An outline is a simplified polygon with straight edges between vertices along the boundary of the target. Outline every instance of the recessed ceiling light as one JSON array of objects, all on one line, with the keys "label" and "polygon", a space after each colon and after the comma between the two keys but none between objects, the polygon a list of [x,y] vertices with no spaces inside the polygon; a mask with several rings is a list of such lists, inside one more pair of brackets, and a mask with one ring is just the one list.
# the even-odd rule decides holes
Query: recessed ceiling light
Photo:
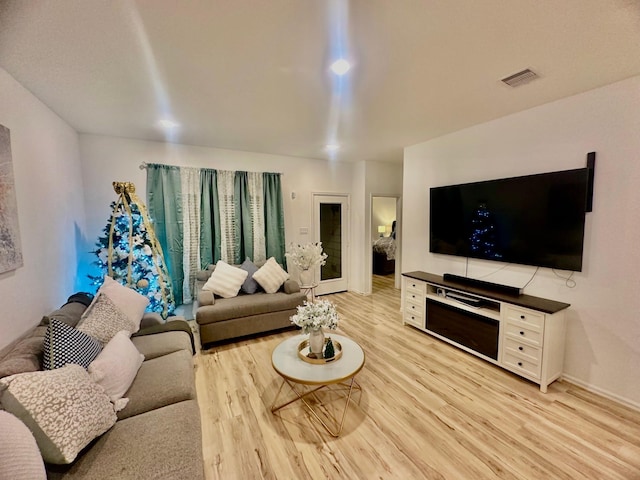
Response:
[{"label": "recessed ceiling light", "polygon": [[334,152],[338,150],[340,147],[339,145],[335,144],[327,144],[325,147],[326,150],[330,152]]},{"label": "recessed ceiling light", "polygon": [[170,119],[160,119],[157,123],[158,126],[164,129],[172,129],[176,128],[180,126],[180,124]]},{"label": "recessed ceiling light", "polygon": [[333,72],[338,75],[343,75],[348,72],[351,67],[350,63],[346,60],[344,59],[340,59],[336,61],[330,67]]}]

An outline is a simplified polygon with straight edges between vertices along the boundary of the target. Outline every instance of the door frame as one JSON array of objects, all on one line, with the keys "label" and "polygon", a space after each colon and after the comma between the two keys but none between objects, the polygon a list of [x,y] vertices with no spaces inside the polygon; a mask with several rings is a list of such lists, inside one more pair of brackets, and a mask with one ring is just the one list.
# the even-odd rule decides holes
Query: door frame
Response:
[{"label": "door frame", "polygon": [[[348,290],[350,277],[349,274],[350,223],[350,193],[322,192],[312,192],[312,199],[311,204],[312,208],[313,236],[313,242],[320,242],[319,220],[319,211],[317,207],[322,201],[322,199],[338,198],[344,202],[344,209],[341,228],[342,232],[341,241],[341,249],[342,253],[341,264],[341,270],[342,274],[341,278],[321,281],[320,278],[321,273],[319,268],[316,269],[315,276],[318,286],[316,289],[316,295],[323,295]],[[340,282],[345,282],[336,289],[331,287],[332,283],[334,286]],[[323,203],[330,203],[328,200]]]},{"label": "door frame", "polygon": [[[402,196],[399,194],[378,194],[372,193],[369,198],[369,210],[368,229],[366,233],[366,238],[369,239],[370,233],[372,227],[373,211],[373,197],[395,198],[396,202],[396,247],[395,262],[394,285],[395,289],[400,289],[401,278],[402,244]],[[367,294],[372,294],[373,274],[373,246],[368,239],[369,248],[367,259],[365,265],[367,265],[367,285],[368,287]]]}]

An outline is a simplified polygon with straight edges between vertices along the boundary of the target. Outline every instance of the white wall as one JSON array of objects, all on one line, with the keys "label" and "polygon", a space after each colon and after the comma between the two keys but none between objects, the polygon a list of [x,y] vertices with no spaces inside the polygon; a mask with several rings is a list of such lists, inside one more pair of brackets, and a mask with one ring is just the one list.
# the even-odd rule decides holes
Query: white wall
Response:
[{"label": "white wall", "polygon": [[0,123],[10,129],[13,166],[24,266],[14,271],[0,274],[0,296],[2,307],[0,318],[0,348],[6,346],[40,321],[43,315],[61,306],[76,289],[78,244],[85,228],[82,181],[78,150],[78,137],[75,131],[37,99],[4,70],[0,67]]},{"label": "white wall", "polygon": [[[285,219],[285,233],[287,242],[305,243],[313,240],[313,227],[312,193],[352,193],[352,164],[330,162],[319,160],[174,144],[127,139],[97,135],[81,134],[80,139],[80,148],[83,165],[84,182],[86,194],[87,229],[90,242],[84,250],[90,251],[105,225],[111,212],[110,203],[116,199],[111,183],[115,181],[133,181],[140,197],[146,200],[146,171],[138,168],[142,162],[227,170],[283,172],[282,185]],[[94,259],[88,253],[82,262],[85,267]],[[308,234],[300,234],[300,228],[308,228]],[[296,198],[291,199],[294,191]]]},{"label": "white wall", "polygon": [[[429,254],[428,235],[429,187],[473,181],[584,167],[587,152],[597,152],[595,178],[594,211],[587,215],[583,272],[574,273],[576,287],[571,289],[549,269],[541,269],[525,293],[570,303],[564,371],[566,378],[591,389],[636,406],[640,406],[640,164],[640,76],[476,126],[405,149],[404,166],[403,271],[422,270],[439,274],[447,272],[464,275],[465,259]],[[488,281],[523,286],[535,271],[534,267],[510,266],[488,277]],[[503,264],[469,260],[469,277],[477,277],[497,271]]]}]

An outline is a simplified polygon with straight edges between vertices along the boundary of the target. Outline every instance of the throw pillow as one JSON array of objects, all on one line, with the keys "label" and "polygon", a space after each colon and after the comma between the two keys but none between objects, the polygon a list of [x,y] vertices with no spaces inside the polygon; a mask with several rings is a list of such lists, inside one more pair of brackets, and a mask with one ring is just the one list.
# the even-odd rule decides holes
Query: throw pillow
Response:
[{"label": "throw pillow", "polygon": [[63,367],[68,364],[76,364],[86,368],[98,355],[102,349],[100,342],[91,336],[76,329],[60,321],[55,318],[51,318],[44,338],[43,351],[43,359],[42,366],[44,370],[51,370]]},{"label": "throw pillow", "polygon": [[129,317],[122,312],[106,294],[98,293],[96,299],[83,315],[77,329],[99,340],[103,345],[107,344],[116,333],[122,330],[128,331],[130,335],[138,330],[137,325],[132,322]]},{"label": "throw pillow", "polygon": [[248,275],[247,271],[230,265],[221,260],[216,263],[216,266],[209,279],[202,288],[208,290],[221,297],[226,298],[231,298],[237,295],[243,283]]},{"label": "throw pillow", "polygon": [[133,322],[135,329],[133,333],[137,331],[146,308],[149,303],[149,299],[145,296],[132,289],[121,284],[108,276],[105,276],[104,282],[98,292],[108,296],[117,307],[123,313]]},{"label": "throw pillow", "polygon": [[126,406],[128,399],[122,398],[132,384],[145,357],[137,349],[130,339],[127,331],[120,331],[113,337],[87,369],[91,379],[103,388],[118,411]]},{"label": "throw pillow", "polygon": [[46,474],[44,464],[33,435],[27,426],[12,414],[0,410],[0,478],[15,480],[46,480]]},{"label": "throw pillow", "polygon": [[112,405],[104,390],[90,379],[89,375],[81,366],[70,364],[60,369],[26,373],[12,376],[0,380],[0,402],[5,410],[17,416],[33,433],[43,458],[47,462],[57,464],[67,464],[72,462],[83,448],[114,425],[117,418]]},{"label": "throw pillow", "polygon": [[243,270],[247,271],[248,273],[247,277],[241,286],[241,290],[245,293],[249,294],[253,294],[257,292],[260,287],[258,283],[253,278],[253,274],[260,269],[247,257],[240,267]]},{"label": "throw pillow", "polygon": [[289,275],[276,261],[274,257],[270,257],[265,264],[252,276],[268,294],[277,292],[284,282],[289,279]]}]

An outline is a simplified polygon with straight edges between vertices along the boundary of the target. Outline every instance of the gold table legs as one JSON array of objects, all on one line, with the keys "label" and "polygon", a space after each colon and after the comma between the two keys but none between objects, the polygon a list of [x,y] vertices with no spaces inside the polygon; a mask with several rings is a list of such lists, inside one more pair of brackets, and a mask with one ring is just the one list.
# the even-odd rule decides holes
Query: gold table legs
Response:
[{"label": "gold table legs", "polygon": [[[321,385],[306,392],[301,393],[296,389],[291,381],[284,379],[271,407],[271,412],[274,413],[282,408],[295,402],[301,400],[313,416],[318,420],[328,433],[334,437],[338,437],[341,433],[346,416],[347,410],[349,406],[353,390],[362,390],[360,386],[355,380],[355,375],[349,382],[333,384],[342,388],[335,389],[329,388],[331,385]],[[340,422],[333,416],[327,412],[327,416],[332,420],[336,428],[332,428],[320,417],[311,404],[304,398],[312,394],[321,406],[322,403],[315,393],[324,388],[331,390],[348,390],[344,408]],[[280,405],[275,406],[285,383],[288,384],[296,395],[296,397]]]}]

